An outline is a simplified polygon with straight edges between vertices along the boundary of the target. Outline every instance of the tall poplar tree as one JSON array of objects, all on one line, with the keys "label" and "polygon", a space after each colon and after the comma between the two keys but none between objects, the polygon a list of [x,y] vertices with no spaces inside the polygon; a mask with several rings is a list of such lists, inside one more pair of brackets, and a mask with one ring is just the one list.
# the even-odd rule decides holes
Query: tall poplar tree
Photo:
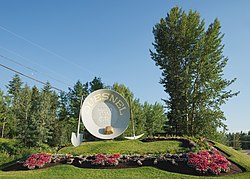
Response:
[{"label": "tall poplar tree", "polygon": [[170,127],[168,132],[177,135],[200,135],[213,136],[218,127],[227,128],[223,122],[225,118],[224,114],[220,106],[225,103],[228,99],[238,94],[231,91],[226,88],[237,79],[229,80],[223,78],[223,70],[227,63],[228,58],[223,55],[223,50],[224,46],[222,42],[223,35],[220,31],[221,27],[219,20],[215,19],[213,23],[210,24],[206,31],[204,20],[201,20],[199,12],[190,10],[188,14],[180,8],[174,6],[170,11],[165,18],[162,18],[159,23],[154,26],[153,31],[155,39],[153,44],[155,51],[150,51],[152,58],[162,71],[162,77],[160,82],[164,87],[165,92],[168,94],[168,98],[164,100],[168,111],[168,123]]}]

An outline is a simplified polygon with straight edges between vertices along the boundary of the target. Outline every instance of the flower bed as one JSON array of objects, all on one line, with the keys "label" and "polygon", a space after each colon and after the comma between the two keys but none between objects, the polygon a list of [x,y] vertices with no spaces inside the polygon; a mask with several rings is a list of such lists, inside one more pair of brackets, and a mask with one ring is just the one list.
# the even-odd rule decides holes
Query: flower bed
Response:
[{"label": "flower bed", "polygon": [[218,175],[219,174],[222,172],[224,172],[226,173],[230,171],[230,167],[231,163],[224,157],[216,152],[201,151],[198,153],[191,153],[193,152],[188,153],[188,160],[187,164],[192,167],[196,169],[198,172],[206,174],[206,173],[210,173]]},{"label": "flower bed", "polygon": [[[19,169],[36,169],[44,167],[53,166],[59,164],[68,164],[73,165],[77,167],[84,168],[104,168],[102,169],[111,168],[125,168],[147,166],[152,166],[164,170],[181,173],[193,175],[221,175],[226,173],[230,171],[230,162],[226,158],[221,155],[221,153],[211,146],[206,144],[207,141],[204,139],[194,140],[182,138],[169,138],[165,139],[160,138],[160,140],[181,140],[184,144],[189,146],[190,151],[194,151],[192,149],[202,148],[203,149],[206,147],[210,150],[201,150],[198,152],[191,152],[176,154],[169,154],[171,153],[163,154],[133,155],[109,154],[100,154],[84,156],[76,156],[64,154],[55,154],[55,155],[43,153],[30,155],[27,159],[19,164]],[[158,138],[152,138],[147,141],[156,141]],[[233,167],[238,167],[233,164],[232,163]],[[196,144],[197,140],[199,144]]]},{"label": "flower bed", "polygon": [[174,154],[150,155],[124,155],[116,154],[110,155],[100,154],[88,156],[57,155],[51,155],[43,153],[39,154],[33,154],[27,158],[27,160],[22,164],[29,169],[42,168],[45,164],[54,163],[58,163],[71,164],[78,167],[89,168],[100,168],[115,167],[119,165],[123,166],[125,168],[129,167],[152,166],[158,167],[163,169],[167,167],[173,168],[174,167],[178,170],[183,166],[190,169],[193,168],[199,173],[196,174],[207,174],[209,173],[218,175],[222,172],[228,172],[230,169],[230,162],[224,157],[219,154],[215,153],[210,153],[207,151],[202,151],[198,153],[194,153]]},{"label": "flower bed", "polygon": [[28,168],[29,169],[34,169],[36,167],[40,168],[44,166],[46,163],[50,163],[51,161],[51,155],[49,154],[43,153],[39,153],[41,154],[34,154],[30,155],[27,159],[23,164],[23,166]]}]

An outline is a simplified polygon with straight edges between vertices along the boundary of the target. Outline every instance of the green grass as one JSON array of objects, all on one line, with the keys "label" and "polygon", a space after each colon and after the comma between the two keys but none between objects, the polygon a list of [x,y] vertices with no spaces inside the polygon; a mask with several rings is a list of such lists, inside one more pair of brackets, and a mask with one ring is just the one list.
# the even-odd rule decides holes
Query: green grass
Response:
[{"label": "green grass", "polygon": [[125,169],[89,169],[79,168],[69,165],[59,165],[61,166],[57,166],[45,169],[38,170],[32,171],[28,171],[6,172],[0,172],[0,178],[55,178],[105,178],[109,179],[116,178],[151,178],[184,178],[199,178],[197,177],[168,172],[151,167],[145,167]]},{"label": "green grass", "polygon": [[59,153],[63,154],[84,155],[88,155],[101,153],[106,154],[112,154],[116,153],[123,154],[152,154],[172,153],[180,153],[185,151],[186,149],[182,147],[180,147],[181,143],[182,142],[174,141],[169,141],[147,142],[143,142],[136,140],[123,140],[125,141],[105,140],[107,141],[89,142],[84,142],[78,147],[66,147],[60,150]]},{"label": "green grass", "polygon": [[14,161],[27,156],[33,153],[45,152],[49,152],[52,150],[46,145],[42,146],[44,147],[34,148],[30,148],[22,147],[18,146],[19,142],[18,140],[12,139],[8,139],[0,138],[0,170],[3,166],[3,164],[5,164],[9,162]]},{"label": "green grass", "polygon": [[222,150],[229,155],[229,159],[238,164],[246,169],[246,172],[245,172],[241,174],[237,175],[237,178],[250,178],[250,156],[246,154],[239,151],[237,151],[222,144],[215,142],[215,146]]},{"label": "green grass", "polygon": [[[144,167],[124,169],[93,169],[79,168],[69,165],[64,164],[44,169],[24,171],[6,172],[0,171],[0,179],[5,178],[106,178],[110,179],[115,178],[168,178],[175,179],[203,178],[206,179],[215,177],[201,177],[186,175],[175,173],[169,172],[152,167]],[[59,153],[83,154],[84,155],[100,153],[104,153],[108,154],[113,153],[159,153],[166,152],[166,147],[174,151],[180,151],[184,149],[179,146],[179,142],[171,141],[152,142],[148,143],[143,143],[139,141],[127,141],[110,141],[88,142],[82,143],[82,145],[76,148],[72,147],[66,147],[61,149]],[[230,155],[229,159],[236,162],[242,166],[248,171],[240,174],[222,177],[218,177],[221,179],[235,178],[238,179],[246,179],[250,178],[250,157],[245,154],[241,153],[223,145],[215,142],[216,147],[220,148]]]}]

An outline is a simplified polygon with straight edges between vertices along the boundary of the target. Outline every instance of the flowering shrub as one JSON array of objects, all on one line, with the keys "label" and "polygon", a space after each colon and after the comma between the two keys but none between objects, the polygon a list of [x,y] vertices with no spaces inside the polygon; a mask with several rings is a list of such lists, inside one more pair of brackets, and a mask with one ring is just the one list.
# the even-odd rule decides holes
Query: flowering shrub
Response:
[{"label": "flowering shrub", "polygon": [[40,168],[44,166],[46,163],[50,163],[51,161],[51,155],[49,154],[43,153],[39,153],[41,154],[33,154],[29,156],[23,164],[23,166],[28,167],[28,169],[34,169],[36,166]]},{"label": "flowering shrub", "polygon": [[119,164],[119,160],[121,157],[121,155],[119,154],[107,155],[101,154],[97,154],[96,156],[95,154],[95,158],[91,163],[91,164],[95,165],[99,165],[106,166],[104,165],[111,166],[117,166]]},{"label": "flowering shrub", "polygon": [[202,137],[197,137],[199,138],[195,137],[188,137],[186,138],[190,141],[190,145],[194,147],[193,149],[197,151],[203,150],[201,151],[210,150],[212,149],[208,142],[206,138]]},{"label": "flowering shrub", "polygon": [[229,167],[231,164],[226,158],[221,155],[217,153],[210,153],[207,151],[201,151],[198,153],[191,153],[193,152],[188,153],[188,165],[194,168],[201,173],[206,173],[210,172],[217,175],[222,172],[229,172],[230,168]]}]

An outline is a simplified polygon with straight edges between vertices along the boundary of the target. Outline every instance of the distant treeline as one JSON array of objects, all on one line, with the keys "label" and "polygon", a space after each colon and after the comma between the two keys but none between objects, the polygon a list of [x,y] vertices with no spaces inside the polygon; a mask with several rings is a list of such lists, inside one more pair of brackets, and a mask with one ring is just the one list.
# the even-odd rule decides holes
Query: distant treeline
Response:
[{"label": "distant treeline", "polygon": [[241,131],[242,132],[231,133],[227,134],[227,141],[228,139],[227,145],[234,148],[238,150],[240,149],[247,150],[245,149],[250,149],[250,131],[248,131],[248,133],[243,132]]},{"label": "distant treeline", "polygon": [[[147,102],[141,103],[125,85],[116,83],[111,86],[106,86],[101,80],[101,78],[95,78],[90,82],[83,83],[79,81],[76,82],[72,89],[70,87],[68,92],[62,92],[58,93],[54,91],[48,82],[42,89],[39,89],[35,86],[31,87],[27,84],[23,84],[21,78],[16,73],[6,86],[7,88],[7,92],[0,90],[0,134],[2,138],[9,138],[20,139],[20,145],[28,147],[42,146],[42,145],[46,144],[50,146],[61,146],[70,144],[71,133],[76,132],[80,108],[81,97],[85,98],[92,92],[96,90],[106,88],[114,90],[120,93],[127,101],[131,100],[132,111],[136,135],[143,133],[148,137],[160,132],[164,132],[164,125],[167,121],[164,108],[160,103],[150,104]],[[98,140],[87,131],[86,131],[81,122],[81,131],[79,131],[84,134],[84,140]],[[123,135],[124,136],[133,136],[132,125],[130,121],[130,125]]]}]

